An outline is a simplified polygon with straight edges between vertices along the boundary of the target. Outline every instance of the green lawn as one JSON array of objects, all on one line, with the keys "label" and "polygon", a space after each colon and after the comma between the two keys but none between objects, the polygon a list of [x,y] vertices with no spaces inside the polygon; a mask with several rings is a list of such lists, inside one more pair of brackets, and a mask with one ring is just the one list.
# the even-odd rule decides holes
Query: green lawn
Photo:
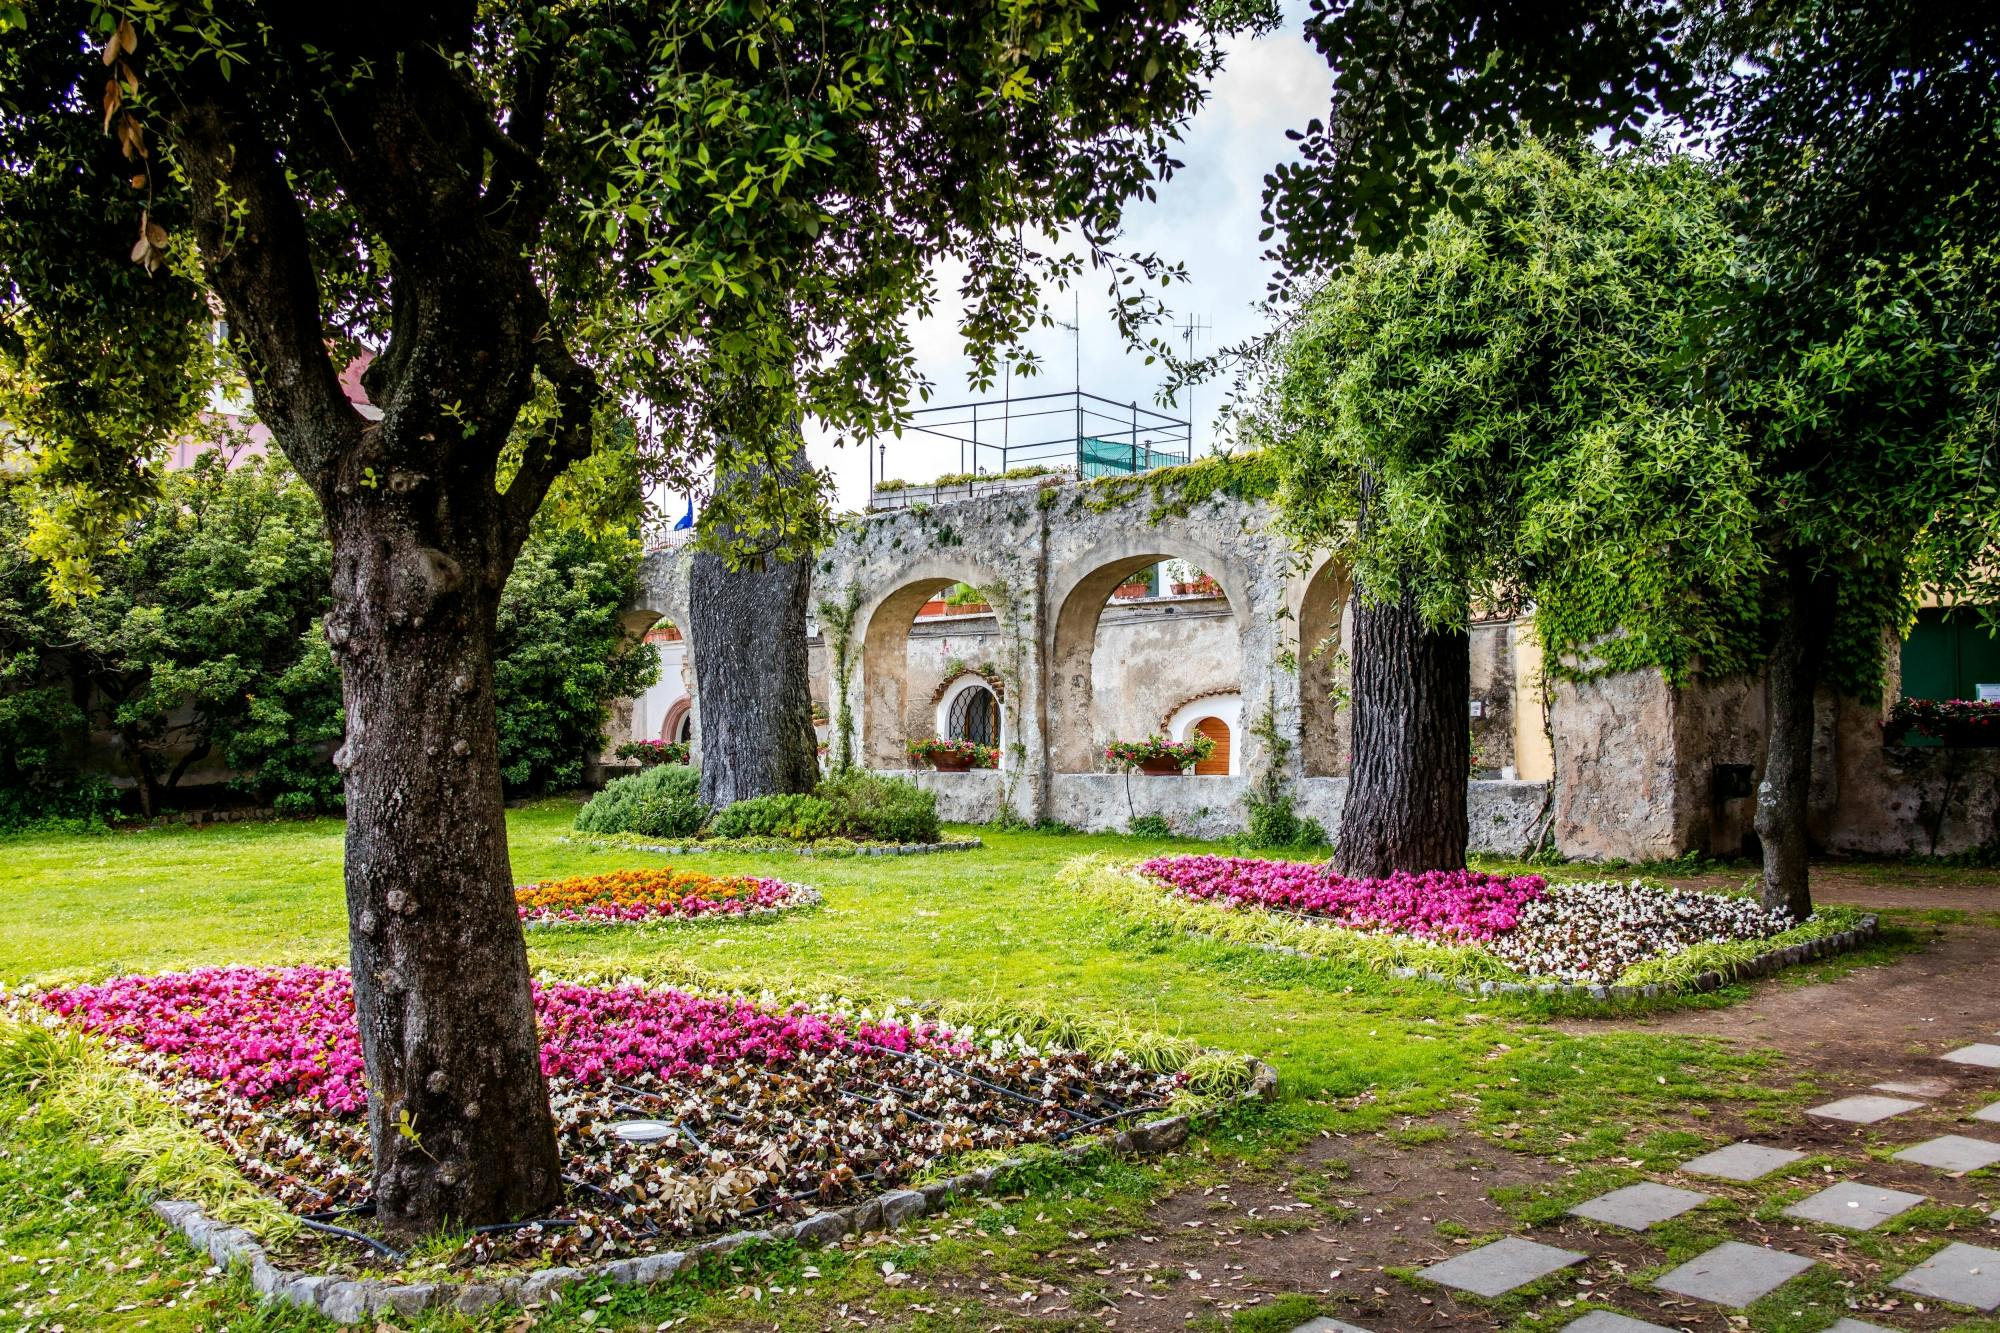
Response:
[{"label": "green lawn", "polygon": [[[1093,851],[1132,855],[1196,844],[978,831],[988,847],[971,853],[903,858],[801,859],[778,855],[701,856],[702,870],[771,872],[824,890],[824,908],[757,923],[531,934],[535,965],[566,972],[604,972],[648,964],[687,964],[752,988],[776,980],[880,996],[987,998],[1043,1004],[1173,1031],[1271,1061],[1283,1079],[1278,1104],[1238,1115],[1193,1152],[1162,1163],[1116,1164],[1049,1176],[1024,1211],[1015,1235],[912,1254],[910,1264],[1023,1267],[1073,1229],[1116,1235],[1162,1187],[1229,1170],[1252,1170],[1322,1129],[1351,1131],[1445,1113],[1522,1153],[1561,1153],[1571,1163],[1616,1156],[1697,1104],[1724,1099],[1794,1100],[1805,1093],[1756,1059],[1684,1038],[1612,1032],[1563,1034],[1530,1002],[1475,999],[1350,969],[1156,932],[1082,911],[1049,881],[1066,858]],[[0,842],[0,980],[15,983],[230,962],[339,961],[346,953],[338,823],[323,821]],[[0,1086],[0,1327],[308,1327],[306,1316],[256,1312],[228,1277],[209,1274],[145,1217],[124,1173],[101,1149]],[[958,1321],[904,1309],[868,1265],[779,1251],[753,1263],[749,1276],[777,1280],[809,1260],[824,1269],[816,1295],[770,1304],[733,1295],[750,1281],[737,1272],[544,1314],[541,1327],[652,1327],[672,1317],[819,1327],[835,1300],[870,1299],[887,1318],[940,1327],[989,1327],[1005,1314],[977,1308]],[[520,881],[669,859],[563,843],[575,804],[553,799],[510,813],[515,874]]]}]

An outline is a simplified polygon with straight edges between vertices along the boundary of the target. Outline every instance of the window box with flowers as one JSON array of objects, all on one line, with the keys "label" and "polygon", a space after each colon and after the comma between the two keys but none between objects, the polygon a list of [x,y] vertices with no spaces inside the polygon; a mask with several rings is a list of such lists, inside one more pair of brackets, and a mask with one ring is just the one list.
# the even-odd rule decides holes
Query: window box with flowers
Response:
[{"label": "window box with flowers", "polygon": [[1105,758],[1128,772],[1134,770],[1153,775],[1179,775],[1210,756],[1214,749],[1214,741],[1206,736],[1197,735],[1186,741],[1175,742],[1155,734],[1141,740],[1115,740],[1106,745]]},{"label": "window box with flowers", "polygon": [[929,766],[939,771],[963,772],[977,768],[984,769],[997,768],[998,751],[995,747],[971,741],[930,738],[906,742],[906,751],[913,763]]},{"label": "window box with flowers", "polygon": [[1953,747],[2000,747],[2000,701],[1955,699],[1945,700],[1902,698],[1892,708],[1884,730],[1891,743],[1910,731]]},{"label": "window box with flowers", "polygon": [[646,766],[661,764],[686,764],[689,760],[689,746],[686,742],[655,740],[640,740],[621,744],[615,752],[620,759],[635,760]]}]

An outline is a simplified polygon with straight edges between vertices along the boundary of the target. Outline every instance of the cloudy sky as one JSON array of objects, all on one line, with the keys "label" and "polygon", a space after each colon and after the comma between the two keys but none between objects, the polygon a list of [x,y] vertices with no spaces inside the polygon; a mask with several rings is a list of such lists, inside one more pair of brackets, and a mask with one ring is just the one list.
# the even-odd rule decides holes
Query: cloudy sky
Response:
[{"label": "cloudy sky", "polygon": [[[1212,350],[1256,332],[1263,325],[1256,310],[1270,274],[1258,240],[1262,179],[1274,164],[1293,155],[1284,131],[1325,113],[1331,81],[1325,63],[1300,36],[1305,5],[1287,2],[1285,24],[1269,37],[1234,42],[1209,97],[1174,156],[1186,163],[1153,202],[1132,208],[1122,248],[1184,263],[1192,281],[1165,292],[1178,326],[1192,316],[1208,325],[1195,350]],[[1112,324],[1107,296],[1087,278],[1081,294],[1081,378],[1086,391],[1151,408],[1161,384],[1160,370],[1125,350]],[[966,383],[970,368],[953,327],[956,287],[949,273],[941,273],[939,316],[918,323],[914,331],[920,369],[933,385],[933,405],[976,398]],[[919,481],[960,467],[956,446],[907,437],[887,440],[886,475]],[[1016,394],[1066,390],[1073,386],[1071,334],[1057,329],[1040,331],[1028,344],[1044,363],[1041,375],[1013,380]],[[858,508],[866,501],[867,465],[860,448],[835,449],[823,436],[810,445],[815,461],[832,469],[840,485],[839,508]],[[1215,418],[1226,384],[1195,389],[1192,414],[1196,454],[1208,452]],[[1068,319],[1071,297],[1051,296],[1060,318]],[[1186,395],[1172,415],[1189,417]]]}]

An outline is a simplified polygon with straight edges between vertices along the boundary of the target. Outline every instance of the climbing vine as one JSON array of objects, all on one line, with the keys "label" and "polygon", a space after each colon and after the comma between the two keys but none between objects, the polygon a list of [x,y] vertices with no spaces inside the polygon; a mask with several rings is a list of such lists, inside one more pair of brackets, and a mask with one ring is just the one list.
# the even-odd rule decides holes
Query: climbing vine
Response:
[{"label": "climbing vine", "polygon": [[840,602],[822,599],[817,608],[823,632],[832,651],[834,686],[837,701],[834,739],[831,757],[833,770],[844,773],[853,767],[853,743],[854,725],[850,689],[852,670],[852,631],[862,599],[862,590],[858,584],[850,584]]}]

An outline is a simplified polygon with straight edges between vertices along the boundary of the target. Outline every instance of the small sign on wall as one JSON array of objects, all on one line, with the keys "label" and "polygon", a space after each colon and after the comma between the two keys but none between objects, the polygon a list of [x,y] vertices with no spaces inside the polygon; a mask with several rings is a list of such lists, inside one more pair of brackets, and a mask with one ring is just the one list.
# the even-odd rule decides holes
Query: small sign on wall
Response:
[{"label": "small sign on wall", "polygon": [[2000,683],[1980,683],[1975,686],[1976,693],[1975,697],[1978,702],[2000,702]]}]

